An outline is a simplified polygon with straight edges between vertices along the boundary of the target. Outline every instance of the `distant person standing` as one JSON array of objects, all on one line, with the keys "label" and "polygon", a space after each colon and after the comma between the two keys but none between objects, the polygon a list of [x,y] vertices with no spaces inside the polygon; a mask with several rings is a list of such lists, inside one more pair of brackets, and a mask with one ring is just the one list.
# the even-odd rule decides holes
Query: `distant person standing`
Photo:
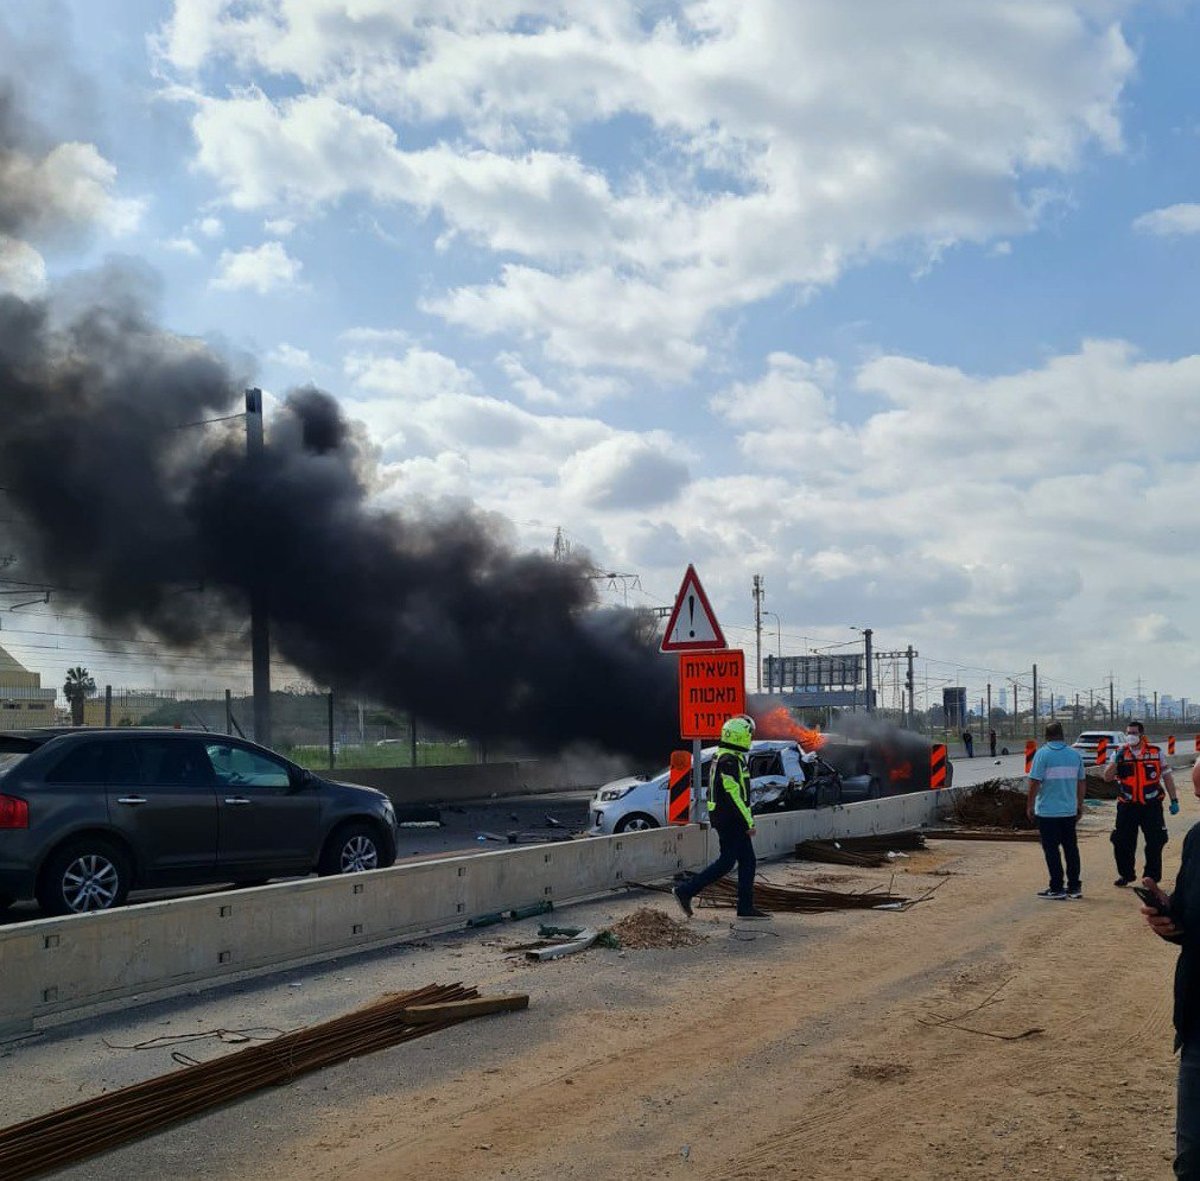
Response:
[{"label": "distant person standing", "polygon": [[1027,816],[1036,820],[1049,873],[1049,886],[1036,895],[1050,901],[1082,898],[1080,859],[1075,825],[1082,814],[1086,774],[1080,754],[1065,744],[1063,728],[1060,722],[1051,722],[1045,728],[1046,743],[1035,754],[1029,774]]},{"label": "distant person standing", "polygon": [[997,733],[994,728],[989,730],[988,735],[990,754],[990,756],[994,758],[997,752]]},{"label": "distant person standing", "polygon": [[1144,876],[1158,882],[1162,875],[1162,851],[1168,840],[1163,810],[1163,788],[1170,797],[1170,812],[1175,815],[1179,810],[1176,786],[1170,770],[1164,767],[1160,748],[1145,741],[1143,723],[1131,720],[1125,727],[1125,743],[1118,751],[1115,760],[1106,766],[1103,776],[1106,782],[1118,782],[1118,795],[1115,824],[1111,836],[1118,875],[1113,884],[1118,887],[1128,886],[1136,877],[1137,834],[1140,828],[1144,839]]},{"label": "distant person standing", "polygon": [[969,731],[964,731],[961,736],[965,747],[968,758],[973,758],[973,734]]}]

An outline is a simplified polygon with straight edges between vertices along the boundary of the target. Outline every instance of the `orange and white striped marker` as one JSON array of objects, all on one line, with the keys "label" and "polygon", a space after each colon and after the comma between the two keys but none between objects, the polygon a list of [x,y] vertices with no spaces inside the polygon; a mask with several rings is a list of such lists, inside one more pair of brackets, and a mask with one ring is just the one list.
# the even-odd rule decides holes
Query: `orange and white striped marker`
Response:
[{"label": "orange and white striped marker", "polygon": [[691,805],[692,754],[685,750],[678,750],[671,753],[668,786],[668,824],[688,824],[690,819]]},{"label": "orange and white striped marker", "polygon": [[1107,760],[1108,739],[1102,737],[1097,740],[1095,755],[1095,765],[1103,765]]},{"label": "orange and white striped marker", "polygon": [[1167,751],[1168,755],[1174,755],[1176,750],[1176,739],[1174,735],[1170,735],[1167,739]]},{"label": "orange and white striped marker", "polygon": [[1037,743],[1033,740],[1027,740],[1025,747],[1025,774],[1028,776],[1032,768],[1033,759],[1037,748]]},{"label": "orange and white striped marker", "polygon": [[930,790],[937,790],[946,787],[947,763],[947,749],[945,744],[935,744],[931,747],[930,766]]}]

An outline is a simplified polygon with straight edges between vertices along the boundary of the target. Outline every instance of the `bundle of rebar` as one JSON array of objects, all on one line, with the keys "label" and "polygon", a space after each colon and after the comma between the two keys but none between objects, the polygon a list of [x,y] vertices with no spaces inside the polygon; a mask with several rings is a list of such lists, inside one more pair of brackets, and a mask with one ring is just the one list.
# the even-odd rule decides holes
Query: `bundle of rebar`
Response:
[{"label": "bundle of rebar", "polygon": [[480,1001],[477,990],[457,985],[436,985],[384,998],[350,1014],[294,1032],[214,1060],[151,1079],[0,1130],[0,1177],[13,1181],[53,1171],[117,1147],[265,1087],[286,1083],[302,1074],[431,1033],[489,1010],[523,1007],[528,997],[489,998]]},{"label": "bundle of rebar", "polygon": [[[783,886],[756,881],[753,895],[755,905],[770,912],[815,914],[841,910],[874,909],[904,909],[915,901],[882,889],[857,892]],[[737,886],[733,880],[725,877],[705,888],[698,897],[702,902],[719,907],[735,906],[737,902]]]},{"label": "bundle of rebar", "polygon": [[808,840],[797,843],[795,850],[796,857],[802,860],[857,867],[876,868],[889,864],[889,853],[920,850],[926,846],[923,835],[915,830],[890,834],[843,838],[832,840]]}]

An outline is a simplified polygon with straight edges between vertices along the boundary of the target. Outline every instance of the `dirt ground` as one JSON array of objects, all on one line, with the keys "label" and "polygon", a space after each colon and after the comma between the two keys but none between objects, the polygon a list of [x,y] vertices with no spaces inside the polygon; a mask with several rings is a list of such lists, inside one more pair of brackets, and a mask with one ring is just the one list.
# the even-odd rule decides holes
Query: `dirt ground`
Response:
[{"label": "dirt ground", "polygon": [[[1061,1181],[1152,1181],[1170,1176],[1174,1081],[1170,1019],[1173,950],[1144,930],[1132,894],[1112,887],[1111,804],[1088,809],[1083,846],[1085,899],[1068,903],[1037,900],[1046,877],[1039,845],[947,842],[895,864],[895,890],[912,896],[939,885],[933,898],[905,913],[861,912],[779,917],[770,925],[732,923],[729,911],[700,911],[692,926],[710,937],[699,946],[651,951],[599,951],[539,966],[505,956],[502,945],[530,937],[530,925],[441,940],[338,976],[400,987],[462,978],[488,992],[529,991],[530,1011],[483,1019],[307,1078],[71,1171],[70,1177],[189,1176],[267,1181],[356,1177],[359,1181],[602,1178],[1052,1178]],[[827,884],[839,878],[854,890],[892,879],[892,871],[776,864],[763,868],[772,881]],[[643,895],[563,911],[557,922],[611,922],[648,901]],[[9,1082],[33,1084],[43,1109],[53,1090],[37,1086],[37,1050],[4,1063]],[[226,997],[243,1007],[227,1019],[268,1023],[272,994]],[[58,1046],[58,1072],[71,1079],[69,1057],[87,1052],[85,1036]],[[1165,868],[1173,874],[1187,814],[1175,820]]]}]

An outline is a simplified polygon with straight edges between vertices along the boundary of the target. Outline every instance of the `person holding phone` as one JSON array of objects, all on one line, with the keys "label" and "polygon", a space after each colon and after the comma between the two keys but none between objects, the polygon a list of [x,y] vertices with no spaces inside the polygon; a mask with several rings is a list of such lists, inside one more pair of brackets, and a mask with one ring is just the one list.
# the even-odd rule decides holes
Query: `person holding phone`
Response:
[{"label": "person holding phone", "polygon": [[1119,750],[1116,759],[1105,768],[1104,780],[1118,783],[1118,795],[1115,824],[1111,836],[1118,875],[1113,885],[1125,887],[1135,879],[1137,836],[1140,828],[1144,838],[1144,875],[1158,882],[1162,875],[1162,851],[1169,838],[1162,809],[1164,789],[1170,798],[1170,811],[1173,816],[1180,810],[1172,772],[1164,766],[1161,749],[1145,740],[1143,723],[1132,719],[1125,727],[1125,742]]},{"label": "person holding phone", "polygon": [[[1180,1052],[1177,1098],[1175,1177],[1200,1180],[1200,834],[1200,825],[1195,825],[1184,838],[1180,865],[1173,892],[1168,896],[1151,876],[1144,876],[1139,894],[1143,899],[1142,913],[1148,926],[1161,938],[1180,947],[1180,952],[1175,969],[1174,992],[1175,1049]],[[1200,798],[1200,762],[1199,758],[1191,771],[1194,793]]]},{"label": "person holding phone", "polygon": [[1076,825],[1082,814],[1086,775],[1082,759],[1078,752],[1065,744],[1063,728],[1061,722],[1051,722],[1045,728],[1046,743],[1035,754],[1029,774],[1027,813],[1030,820],[1036,820],[1049,873],[1049,886],[1036,894],[1040,898],[1050,900],[1078,899],[1082,897],[1080,862]]}]

